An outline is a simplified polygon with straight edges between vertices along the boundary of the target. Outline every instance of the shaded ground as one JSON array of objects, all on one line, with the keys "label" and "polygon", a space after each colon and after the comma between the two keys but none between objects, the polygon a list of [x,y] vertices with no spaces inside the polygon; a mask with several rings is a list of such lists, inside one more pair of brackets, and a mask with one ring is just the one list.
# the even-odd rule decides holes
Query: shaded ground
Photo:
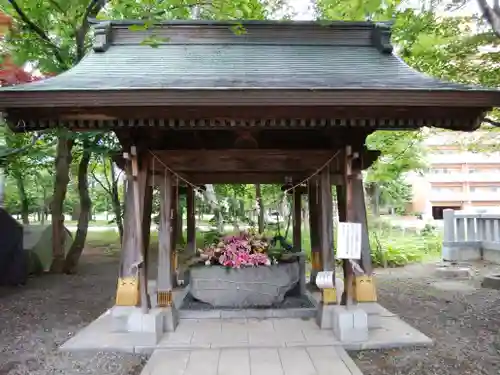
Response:
[{"label": "shaded ground", "polygon": [[61,374],[68,375],[79,374],[112,375],[139,374],[145,359],[135,355],[105,353],[76,355],[58,352],[57,348],[71,336],[101,314],[107,307],[112,305],[116,288],[118,265],[116,257],[87,254],[83,259],[79,275],[71,276],[59,276],[49,275],[29,280],[28,286],[14,289],[0,288],[0,375],[36,375]]},{"label": "shaded ground", "polygon": [[[500,373],[500,292],[475,288],[478,284],[442,282],[431,277],[434,266],[428,265],[380,272],[378,278],[380,302],[391,311],[399,314],[406,321],[437,341],[433,348],[365,352],[352,354],[365,375],[399,374],[450,375],[480,374],[491,375]],[[71,355],[57,352],[58,346],[112,305],[116,286],[117,257],[88,254],[84,256],[79,276],[47,276],[30,280],[27,287],[16,289],[0,289],[0,375],[46,375],[51,374],[138,375],[146,359],[140,356],[107,353]]]}]

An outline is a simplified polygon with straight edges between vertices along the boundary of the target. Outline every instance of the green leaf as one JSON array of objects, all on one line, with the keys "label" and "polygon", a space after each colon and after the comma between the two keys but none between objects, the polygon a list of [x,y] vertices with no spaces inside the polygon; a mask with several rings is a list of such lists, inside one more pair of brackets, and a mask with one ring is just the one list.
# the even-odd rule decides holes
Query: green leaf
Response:
[{"label": "green leaf", "polygon": [[131,25],[127,28],[132,31],[143,31],[148,29],[148,26],[145,24],[139,25],[141,24],[133,24],[135,25]]}]

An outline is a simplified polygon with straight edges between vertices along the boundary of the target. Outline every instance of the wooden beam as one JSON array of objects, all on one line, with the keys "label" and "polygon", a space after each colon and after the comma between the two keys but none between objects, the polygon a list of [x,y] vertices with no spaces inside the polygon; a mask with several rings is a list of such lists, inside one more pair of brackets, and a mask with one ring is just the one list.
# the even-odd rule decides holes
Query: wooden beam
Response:
[{"label": "wooden beam", "polygon": [[[251,172],[296,172],[313,173],[326,162],[334,156],[336,150],[244,150],[241,149],[237,150],[173,150],[153,151],[154,155],[170,168],[178,173],[203,172],[236,172],[240,173]],[[159,170],[165,169],[161,163],[155,163],[155,167]]]},{"label": "wooden beam", "polygon": [[[305,179],[311,175],[309,174],[286,173],[277,171],[275,172],[213,172],[208,172],[199,172],[179,173],[180,176],[195,185],[212,184],[229,184],[233,183],[252,184],[258,183],[265,184],[281,184],[285,182],[286,178],[292,178],[293,180],[300,181]],[[330,177],[332,184],[342,184],[343,182],[342,175],[334,173]],[[157,171],[154,181],[156,186],[160,186],[163,179],[163,173]]]}]

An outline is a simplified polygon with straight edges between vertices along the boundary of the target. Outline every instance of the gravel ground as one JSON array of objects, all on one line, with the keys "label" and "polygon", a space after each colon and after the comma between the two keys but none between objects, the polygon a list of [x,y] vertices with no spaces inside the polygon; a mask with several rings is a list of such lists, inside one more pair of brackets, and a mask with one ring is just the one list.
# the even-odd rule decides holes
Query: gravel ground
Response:
[{"label": "gravel ground", "polygon": [[397,270],[381,271],[377,278],[380,303],[391,311],[400,315],[401,318],[434,340],[435,346],[428,348],[412,348],[383,351],[366,351],[351,354],[364,374],[375,375],[389,374],[449,375],[496,375],[500,374],[500,291],[480,288],[480,274],[499,272],[499,267],[476,264],[477,278],[472,282],[449,281],[439,280],[432,277],[434,265],[420,265]]},{"label": "gravel ground", "polygon": [[84,354],[59,353],[57,348],[76,332],[98,317],[107,307],[112,305],[117,281],[118,259],[111,257],[105,257],[94,255],[83,256],[79,274],[72,276],[64,276],[50,275],[31,279],[26,287],[0,289],[0,375],[51,375],[55,374],[74,375],[78,374],[121,375],[132,375],[139,374],[145,362],[144,358],[132,355],[112,353]]},{"label": "gravel ground", "polygon": [[[500,291],[479,288],[478,279],[471,283],[439,280],[432,277],[434,265],[419,265],[401,269],[380,271],[377,279],[380,303],[435,340],[435,346],[430,348],[413,348],[352,353],[354,359],[365,375],[399,374],[414,375],[496,375],[500,374]],[[59,353],[57,348],[76,332],[101,314],[107,307],[112,305],[115,291],[118,262],[116,258],[87,254],[82,262],[79,274],[74,276],[46,276],[32,279],[26,287],[0,289],[0,375],[51,375],[55,374],[74,375],[78,374],[101,375],[134,375],[139,374],[145,362],[145,357],[116,353],[78,354]],[[493,272],[493,268],[478,265],[478,274]]]}]

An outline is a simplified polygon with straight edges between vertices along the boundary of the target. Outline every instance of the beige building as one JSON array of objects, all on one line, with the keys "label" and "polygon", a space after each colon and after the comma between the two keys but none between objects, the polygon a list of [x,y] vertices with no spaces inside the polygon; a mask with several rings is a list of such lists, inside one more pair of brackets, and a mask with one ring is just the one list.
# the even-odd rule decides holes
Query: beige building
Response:
[{"label": "beige building", "polygon": [[[500,208],[500,140],[491,133],[454,133],[445,132],[431,136],[426,140],[428,169],[423,176],[409,176],[413,187],[413,194],[412,211],[430,215],[437,219],[441,218],[443,209],[447,208],[462,209],[485,209]],[[474,147],[475,151],[471,151],[471,144],[477,145],[479,141],[485,146],[479,147]],[[494,142],[499,145],[496,152]]]}]

